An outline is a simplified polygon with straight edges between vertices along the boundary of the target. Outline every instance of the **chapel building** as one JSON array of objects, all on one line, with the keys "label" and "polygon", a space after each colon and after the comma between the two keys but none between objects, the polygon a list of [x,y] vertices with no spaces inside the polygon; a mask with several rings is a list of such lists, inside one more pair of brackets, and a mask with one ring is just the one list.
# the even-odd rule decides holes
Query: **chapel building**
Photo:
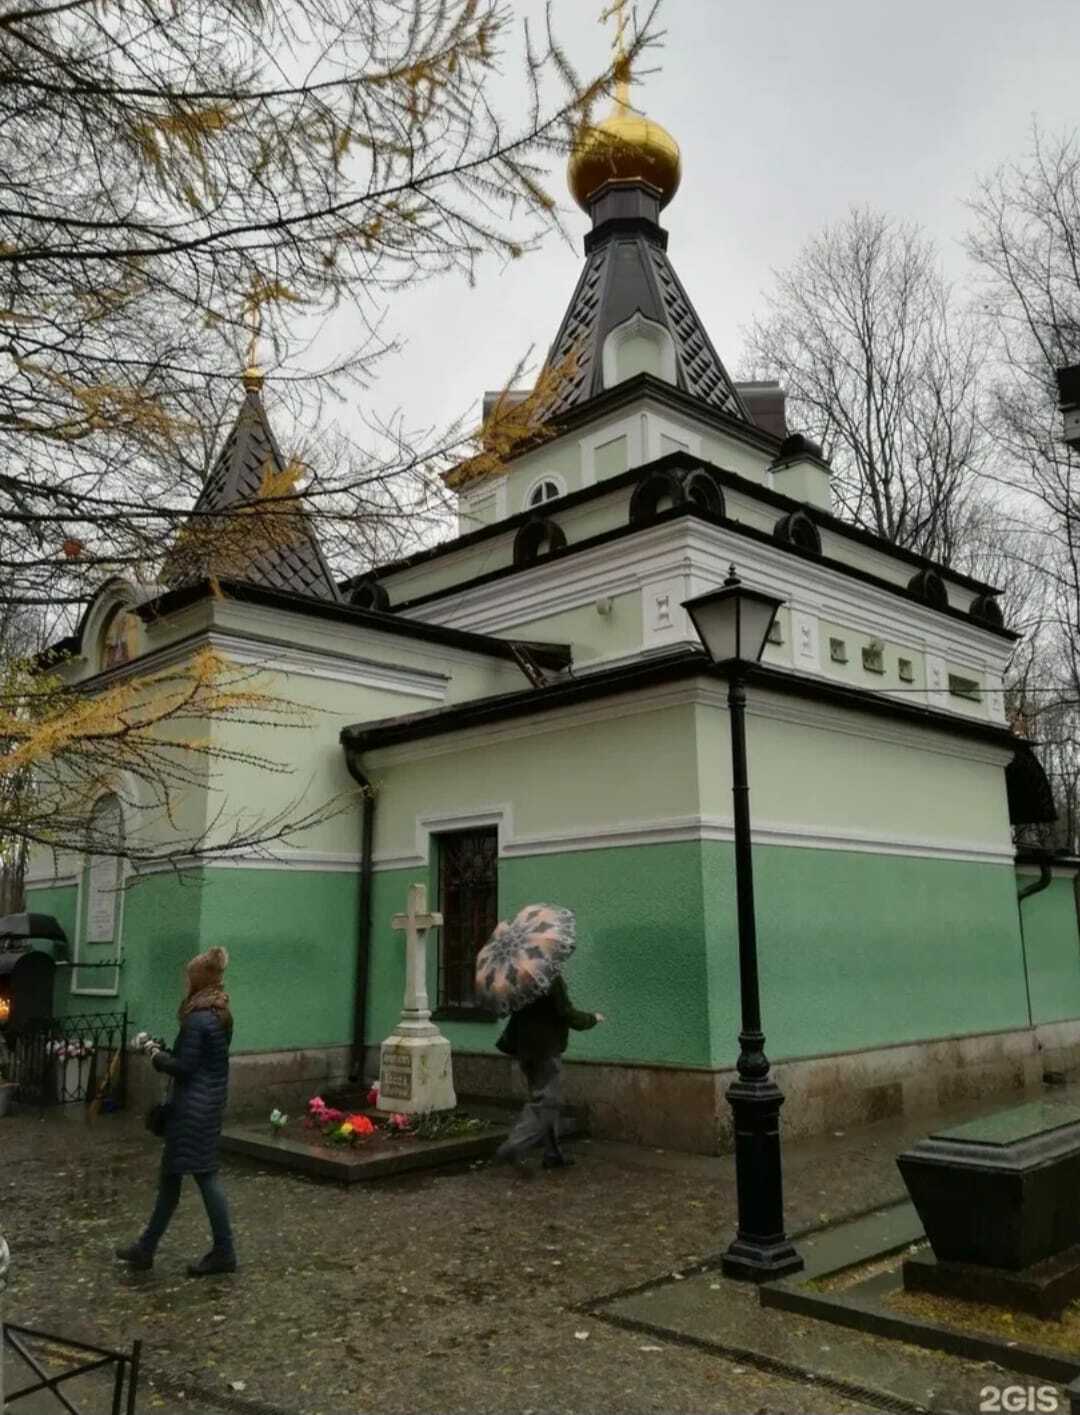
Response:
[{"label": "chapel building", "polygon": [[[1080,948],[1073,867],[1017,855],[1013,828],[1054,817],[1047,781],[1031,749],[1006,724],[1002,679],[1017,636],[1003,623],[995,589],[854,528],[834,515],[822,451],[787,425],[780,386],[732,380],[673,265],[661,216],[681,181],[678,146],[662,128],[621,105],[571,158],[571,189],[590,220],[582,272],[552,343],[548,369],[559,371],[541,434],[490,476],[450,475],[460,503],[456,537],[338,584],[305,517],[279,542],[211,566],[198,539],[170,555],[152,594],[117,579],[102,587],[73,638],[55,647],[55,672],[92,688],[214,648],[315,713],[306,731],[287,741],[292,775],[269,774],[244,760],[209,767],[170,827],[151,811],[140,780],[117,780],[95,807],[124,832],[216,831],[238,815],[336,799],[342,806],[278,846],[133,872],[110,856],[36,860],[27,907],[59,917],[73,944],[56,1002],[69,1012],[126,1006],[133,1028],[169,1032],[184,959],[216,943],[229,948],[236,1019],[233,1095],[237,1105],[291,1103],[350,1075],[375,1075],[379,1044],[398,1021],[405,953],[390,921],[418,880],[445,919],[430,959],[428,991],[453,1050],[458,1095],[508,1094],[511,1064],[493,1048],[499,1026],[475,1006],[472,962],[497,920],[541,900],[575,910],[580,944],[567,976],[577,1005],[605,1012],[607,1024],[574,1039],[566,1070],[567,1099],[589,1108],[594,1134],[707,1152],[724,1146],[740,1016],[726,671],[705,656],[683,604],[737,574],[784,599],[761,663],[748,672],[748,725],[761,995],[768,1052],[787,1097],[784,1132],[795,1135],[1029,1085],[1080,1062]],[[284,470],[255,371],[248,371],[241,409],[196,507],[202,524],[249,505],[268,466]],[[206,732],[255,756],[281,757],[283,729],[206,723]]]}]

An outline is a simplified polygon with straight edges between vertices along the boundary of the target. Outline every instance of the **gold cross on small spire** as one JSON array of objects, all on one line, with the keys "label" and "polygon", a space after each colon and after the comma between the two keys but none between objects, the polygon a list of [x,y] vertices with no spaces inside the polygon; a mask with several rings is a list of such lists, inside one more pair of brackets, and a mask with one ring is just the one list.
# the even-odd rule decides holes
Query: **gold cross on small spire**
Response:
[{"label": "gold cross on small spire", "polygon": [[600,23],[605,23],[614,18],[616,22],[614,48],[615,102],[622,109],[629,109],[630,85],[630,72],[626,49],[626,33],[629,22],[627,10],[627,0],[613,0],[601,13]]},{"label": "gold cross on small spire", "polygon": [[262,388],[264,377],[262,370],[258,364],[258,345],[262,329],[262,309],[264,285],[261,275],[256,271],[251,278],[248,295],[244,305],[243,322],[249,330],[246,364],[243,374],[243,382],[246,389],[257,391]]}]

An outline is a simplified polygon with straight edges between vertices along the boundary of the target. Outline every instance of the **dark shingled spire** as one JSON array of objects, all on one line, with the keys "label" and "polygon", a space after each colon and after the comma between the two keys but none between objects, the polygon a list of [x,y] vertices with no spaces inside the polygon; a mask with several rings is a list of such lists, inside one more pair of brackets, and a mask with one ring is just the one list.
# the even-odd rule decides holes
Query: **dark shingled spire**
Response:
[{"label": "dark shingled spire", "polygon": [[602,351],[607,334],[637,313],[668,330],[675,344],[677,386],[709,406],[742,421],[753,422],[748,409],[715,350],[666,253],[667,234],[659,225],[660,193],[645,182],[610,182],[603,186],[589,199],[594,228],[585,239],[586,265],[550,352],[549,363],[556,368],[577,352],[574,369],[551,408],[553,414],[566,413],[603,391]]},{"label": "dark shingled spire", "polygon": [[194,511],[168,555],[162,574],[163,582],[171,587],[216,575],[265,587],[337,602],[341,598],[304,507],[244,516],[245,508],[255,507],[268,470],[281,474],[287,466],[270,428],[261,397],[261,377],[252,369],[244,377],[246,392],[240,411],[196,502]]}]

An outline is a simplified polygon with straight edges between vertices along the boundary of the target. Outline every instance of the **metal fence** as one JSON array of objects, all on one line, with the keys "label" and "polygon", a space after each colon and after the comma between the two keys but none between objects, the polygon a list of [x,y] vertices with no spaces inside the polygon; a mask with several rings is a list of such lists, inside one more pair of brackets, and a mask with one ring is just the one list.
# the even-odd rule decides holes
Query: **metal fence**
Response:
[{"label": "metal fence", "polygon": [[14,1079],[18,1086],[17,1099],[24,1104],[43,1106],[98,1102],[108,1109],[122,1109],[126,1098],[127,1068],[127,1009],[120,1012],[101,1012],[38,1020],[28,1023],[14,1042]]},{"label": "metal fence", "polygon": [[[136,1339],[130,1353],[117,1352],[28,1327],[3,1323],[0,1347],[0,1364],[8,1356],[7,1382],[0,1387],[3,1410],[18,1415],[16,1402],[48,1392],[69,1415],[84,1415],[82,1409],[69,1382],[98,1372],[111,1388],[110,1415],[135,1415],[142,1344]],[[30,1415],[31,1408],[41,1410],[40,1401],[22,1408]],[[96,1408],[101,1409],[100,1400],[95,1400]]]}]

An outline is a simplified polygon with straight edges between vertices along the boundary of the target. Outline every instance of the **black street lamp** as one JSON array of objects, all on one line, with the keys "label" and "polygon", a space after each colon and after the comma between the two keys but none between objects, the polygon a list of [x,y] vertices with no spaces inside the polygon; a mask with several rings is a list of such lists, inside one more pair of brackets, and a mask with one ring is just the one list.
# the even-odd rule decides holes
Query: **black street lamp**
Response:
[{"label": "black street lamp", "polygon": [[728,668],[728,701],[732,742],[734,827],[742,1027],[739,1036],[738,1076],[726,1093],[733,1112],[738,1208],[738,1233],[721,1260],[725,1275],[764,1282],[802,1269],[803,1260],[784,1232],[779,1113],[784,1097],[771,1076],[761,1024],[745,725],[745,674],[748,666],[759,661],[782,599],[742,585],[733,566],[722,588],[683,603],[711,660]]},{"label": "black street lamp", "polygon": [[1064,422],[1064,440],[1075,451],[1080,452],[1080,365],[1056,369],[1059,398],[1059,406]]}]

